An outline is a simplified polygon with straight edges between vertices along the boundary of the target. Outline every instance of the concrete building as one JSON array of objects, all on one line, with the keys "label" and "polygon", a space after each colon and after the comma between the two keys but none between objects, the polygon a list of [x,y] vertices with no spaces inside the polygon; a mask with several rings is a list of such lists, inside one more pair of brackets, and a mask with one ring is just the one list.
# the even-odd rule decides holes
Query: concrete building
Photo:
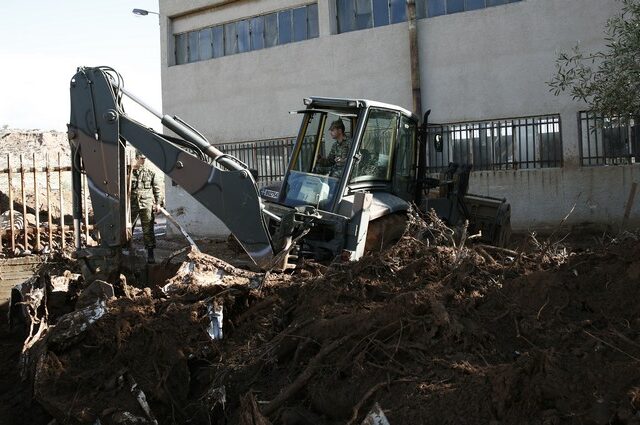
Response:
[{"label": "concrete building", "polygon": [[[430,121],[444,124],[440,129],[445,135],[444,152],[429,151],[433,171],[453,160],[474,162],[469,192],[507,198],[512,206],[512,227],[520,230],[555,227],[571,210],[568,224],[592,223],[618,226],[627,212],[630,223],[638,223],[639,203],[627,205],[640,174],[636,159],[639,138],[631,123],[617,127],[604,120],[604,128],[594,128],[596,116],[568,95],[554,96],[547,85],[555,73],[555,59],[560,50],[570,50],[578,41],[584,50],[603,49],[605,21],[619,10],[620,2],[612,0],[417,0],[417,33],[423,110],[432,109]],[[183,117],[215,143],[295,136],[300,118],[287,112],[302,108],[302,99],[310,95],[366,98],[412,108],[411,62],[404,0],[160,0],[163,105],[167,112]],[[197,203],[167,181],[167,204],[194,235],[219,234],[221,225]]]}]

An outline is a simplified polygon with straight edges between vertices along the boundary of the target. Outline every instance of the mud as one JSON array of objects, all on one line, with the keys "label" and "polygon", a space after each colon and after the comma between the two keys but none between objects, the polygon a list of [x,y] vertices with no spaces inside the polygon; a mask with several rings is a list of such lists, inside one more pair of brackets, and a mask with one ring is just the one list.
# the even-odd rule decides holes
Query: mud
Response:
[{"label": "mud", "polygon": [[[377,402],[391,424],[640,424],[640,239],[637,233],[626,233],[615,238],[569,239],[525,237],[509,250],[480,245],[435,223],[415,222],[397,245],[355,263],[306,264],[291,274],[264,274],[238,269],[207,253],[176,257],[161,267],[172,271],[148,288],[128,287],[119,298],[105,301],[106,314],[87,327],[69,344],[52,344],[55,323],[29,351],[25,390],[19,391],[4,379],[3,394],[14,394],[17,403],[37,405],[43,415],[29,423],[46,423],[52,416],[60,423],[122,424],[135,423],[254,424],[359,424]],[[212,339],[212,312],[223,307],[222,339]],[[4,364],[18,360],[13,352]]]}]

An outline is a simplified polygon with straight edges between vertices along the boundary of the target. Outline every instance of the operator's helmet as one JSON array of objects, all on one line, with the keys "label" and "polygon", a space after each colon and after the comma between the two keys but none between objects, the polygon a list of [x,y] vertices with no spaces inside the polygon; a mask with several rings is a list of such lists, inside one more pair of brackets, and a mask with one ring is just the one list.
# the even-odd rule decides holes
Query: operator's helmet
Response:
[{"label": "operator's helmet", "polygon": [[146,157],[143,153],[138,150],[137,149],[135,155],[136,159],[140,158],[145,159]]}]

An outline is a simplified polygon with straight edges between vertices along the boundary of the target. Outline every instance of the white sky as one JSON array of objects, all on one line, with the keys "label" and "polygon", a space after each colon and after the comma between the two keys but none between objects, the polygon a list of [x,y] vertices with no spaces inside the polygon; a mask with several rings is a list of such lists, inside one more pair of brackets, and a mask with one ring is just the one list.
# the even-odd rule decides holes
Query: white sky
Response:
[{"label": "white sky", "polygon": [[[158,0],[0,0],[0,127],[7,125],[11,128],[53,130],[65,131],[70,116],[69,83],[78,66],[111,66],[123,76],[126,88],[156,110],[161,110],[160,57],[160,30],[158,16],[151,14],[142,17],[131,14],[133,7],[158,12]],[[127,107],[127,112],[132,118],[157,129],[162,129],[156,118],[150,114]]]}]

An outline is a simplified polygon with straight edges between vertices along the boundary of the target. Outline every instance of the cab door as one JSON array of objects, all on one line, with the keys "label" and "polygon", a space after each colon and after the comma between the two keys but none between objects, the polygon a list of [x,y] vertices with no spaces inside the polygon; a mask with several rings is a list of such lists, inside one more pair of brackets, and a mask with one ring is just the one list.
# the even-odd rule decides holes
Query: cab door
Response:
[{"label": "cab door", "polygon": [[412,201],[415,195],[415,190],[417,167],[417,122],[411,118],[402,115],[400,118],[397,141],[394,151],[394,161],[392,177],[392,193],[401,198],[407,201]]},{"label": "cab door", "polygon": [[359,160],[354,165],[350,175],[349,184],[353,187],[358,184],[365,185],[369,183],[373,185],[388,185],[392,178],[392,162],[397,136],[398,126],[400,115],[397,111],[373,108],[369,112],[361,140],[357,150]]}]

